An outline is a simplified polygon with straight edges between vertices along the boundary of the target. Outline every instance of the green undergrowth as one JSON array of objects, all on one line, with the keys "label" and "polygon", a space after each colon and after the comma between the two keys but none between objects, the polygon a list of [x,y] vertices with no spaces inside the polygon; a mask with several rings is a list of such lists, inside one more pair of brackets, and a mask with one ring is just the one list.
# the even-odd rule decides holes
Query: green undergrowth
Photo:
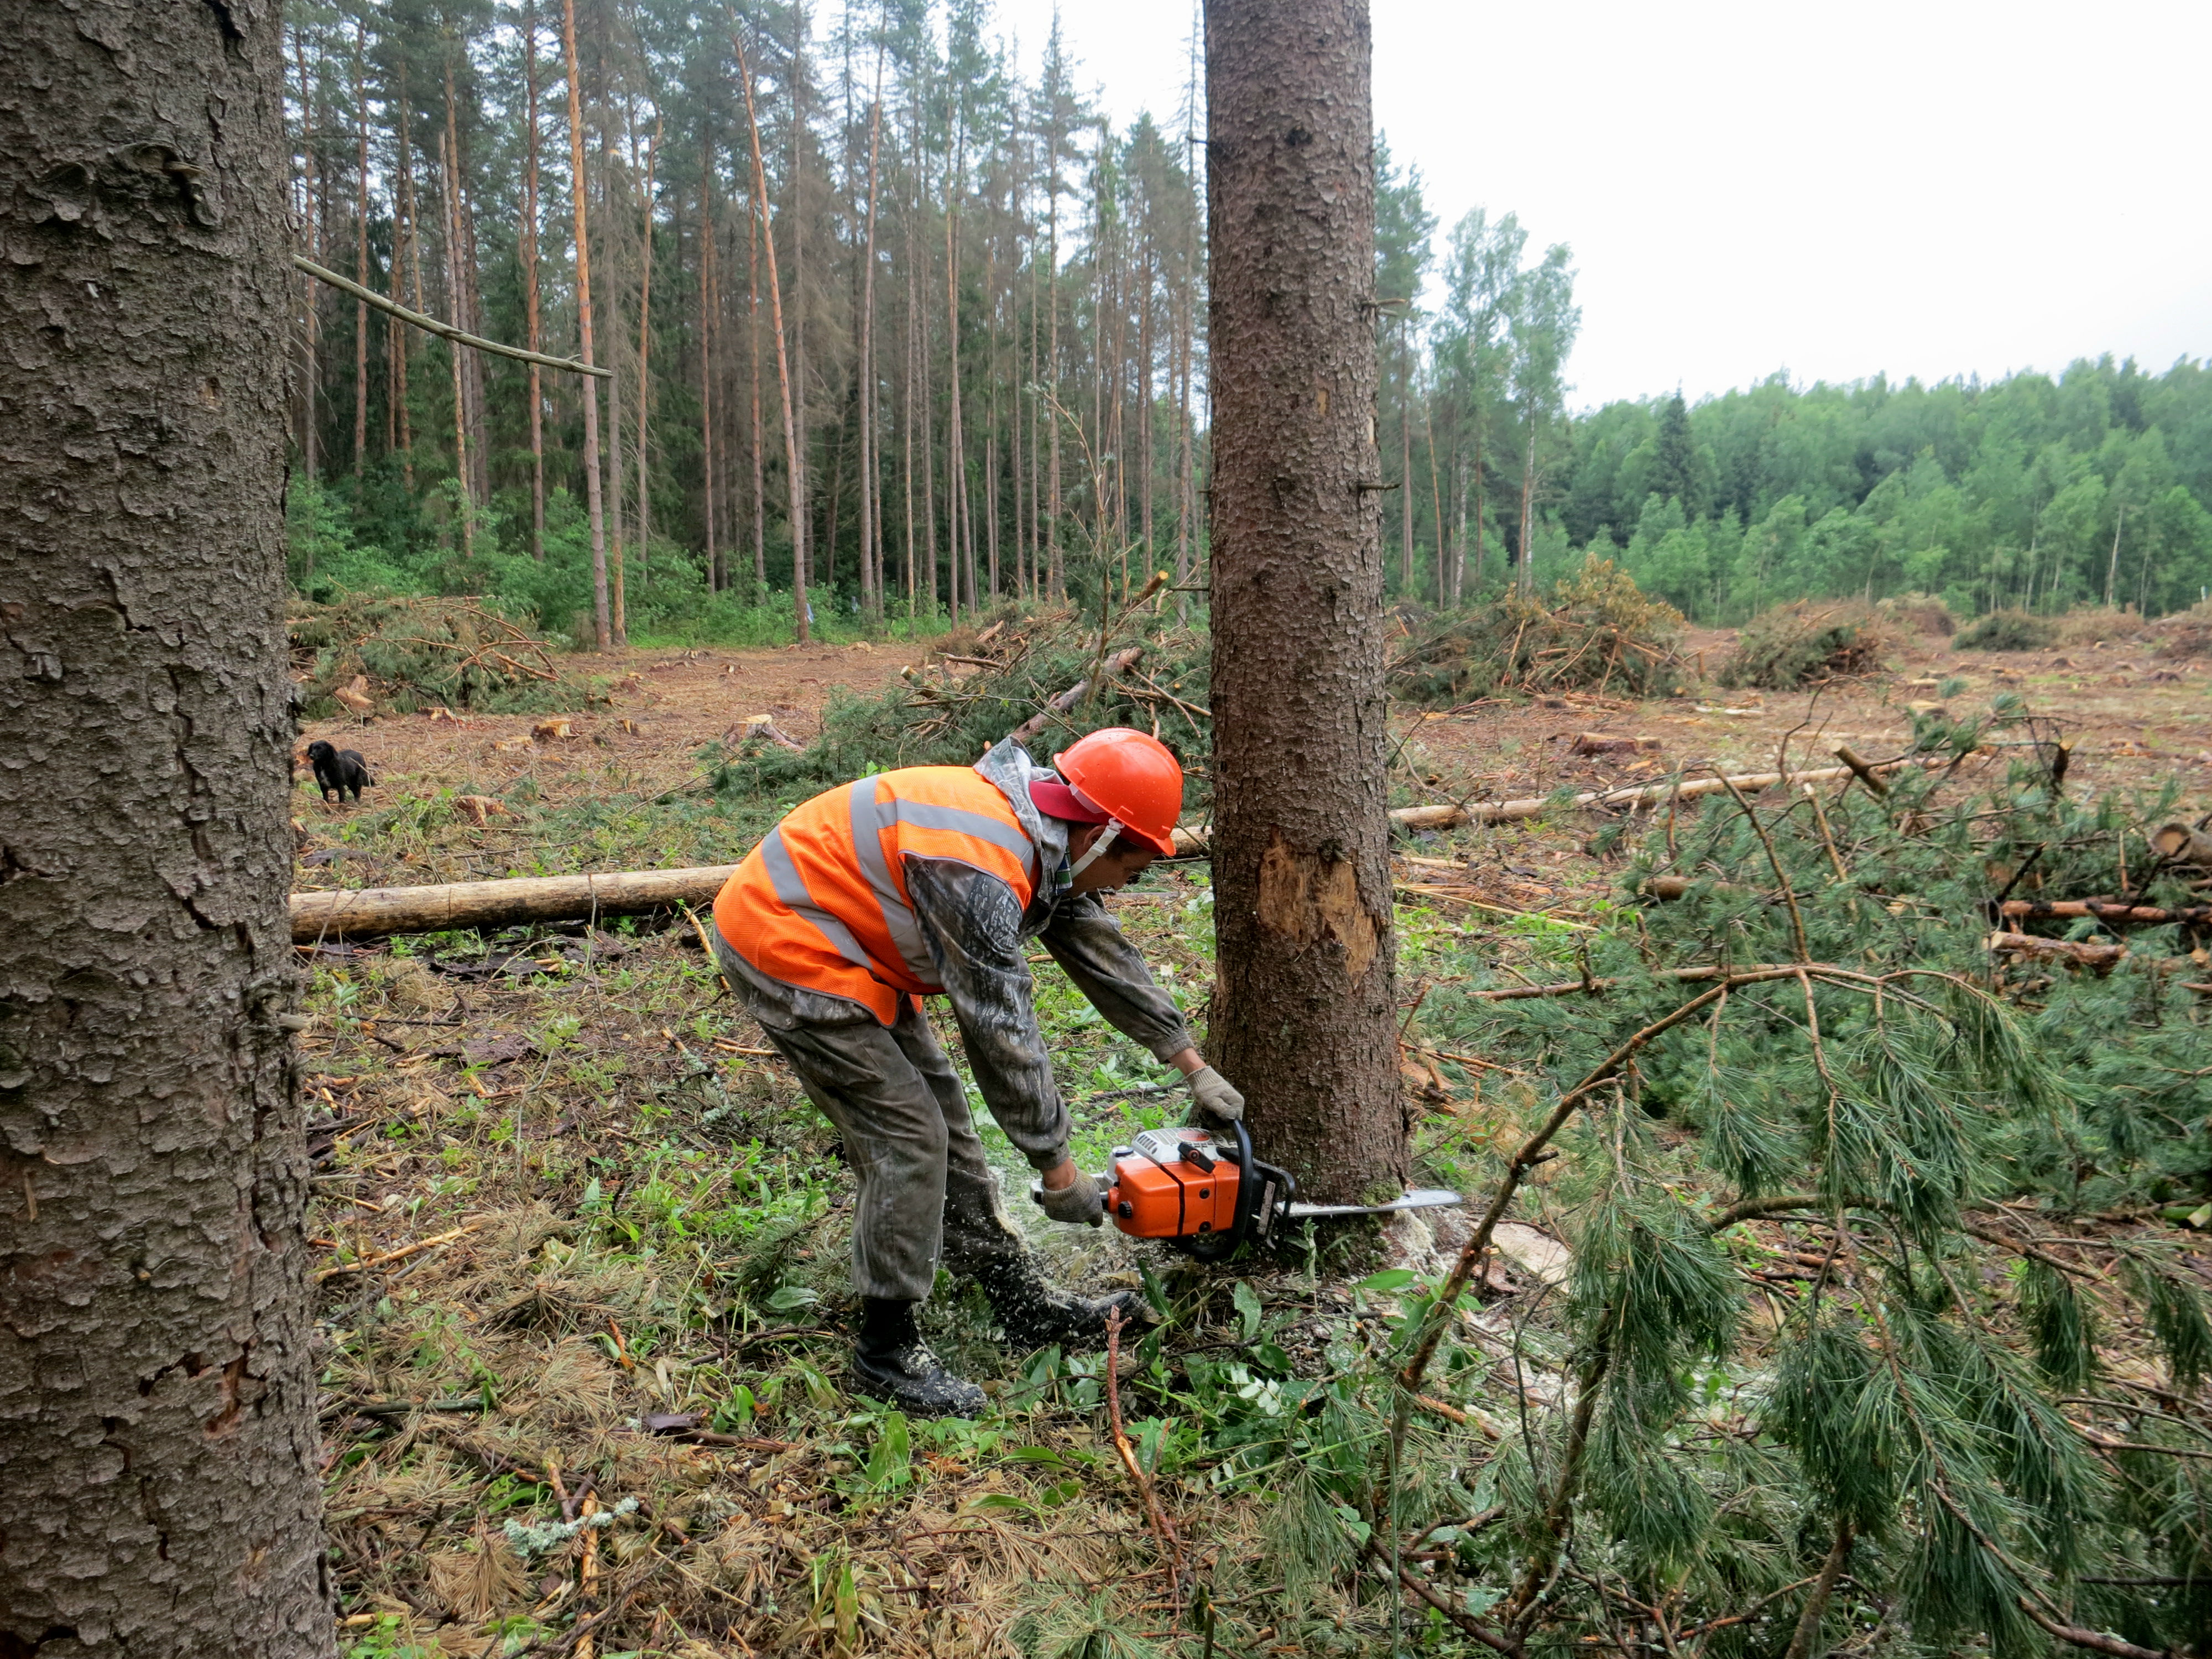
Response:
[{"label": "green undergrowth", "polygon": [[[2141,928],[2109,972],[1990,955],[1994,896],[2190,901],[2189,872],[2154,869],[2143,830],[2176,815],[2172,798],[2076,799],[2053,785],[2054,745],[2008,702],[1971,725],[1922,733],[1942,764],[1820,797],[1717,798],[1595,831],[1615,891],[1565,916],[1401,908],[1400,988],[1408,1055],[1436,1068],[1415,1101],[1417,1176],[1487,1200],[1516,1178],[1495,1258],[1450,1307],[1440,1299],[1469,1214],[1394,1237],[1300,1235],[1279,1254],[1203,1270],[1165,1251],[1037,1221],[1013,1149],[983,1121],[1014,1214],[1069,1283],[1142,1297],[1115,1392],[1132,1450],[1176,1535],[1164,1548],[1112,1442],[1103,1355],[1009,1348],[974,1290],[945,1280],[925,1315],[931,1341],[991,1397],[974,1424],[911,1421],[848,1387],[850,1176],[834,1134],[724,993],[687,923],[426,939],[315,965],[306,1082],[335,1144],[317,1176],[322,1266],[346,1266],[472,1225],[460,1239],[325,1284],[326,1477],[352,1655],[503,1654],[568,1642],[590,1616],[600,1653],[1123,1655],[1655,1652],[1781,1659],[1810,1613],[1807,1651],[1911,1658],[2061,1651],[2056,1624],[2179,1655],[2211,1624],[2212,1510],[2201,1449],[2212,1449],[2201,1226],[2212,1221],[2212,1099],[2186,932]],[[747,788],[547,806],[517,799],[510,860],[719,861],[810,786],[759,775]],[[1181,1119],[1183,1092],[1039,960],[1038,1006],[1087,1169],[1139,1128]],[[1211,890],[1199,869],[1159,869],[1117,903],[1123,922],[1202,1033],[1212,980]],[[450,855],[451,818],[391,812],[348,831],[393,860]],[[1488,857],[1564,824],[1465,830],[1457,847]],[[572,1498],[588,1475],[609,1521],[566,1522],[555,1476]],[[1395,1380],[1437,1326],[1443,1340],[1411,1396]],[[1843,1536],[1846,1569],[1816,1607],[1814,1581]],[[2031,933],[2091,937],[2097,923],[2027,920]]]}]

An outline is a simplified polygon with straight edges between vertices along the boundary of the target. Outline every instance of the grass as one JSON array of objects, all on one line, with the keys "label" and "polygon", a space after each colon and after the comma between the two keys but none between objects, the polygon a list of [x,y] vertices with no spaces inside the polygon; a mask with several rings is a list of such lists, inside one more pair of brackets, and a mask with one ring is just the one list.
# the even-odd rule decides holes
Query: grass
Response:
[{"label": "grass", "polygon": [[[686,1659],[747,1653],[1095,1656],[1488,1651],[1412,1594],[1395,1600],[1370,1547],[1395,1537],[1417,1579],[1466,1616],[1493,1617],[1512,1589],[1558,1476],[1595,1281],[1551,1285],[1507,1252],[1461,1306],[1402,1446],[1391,1455],[1389,1377],[1425,1318],[1455,1234],[1304,1237],[1280,1255],[1206,1272],[1162,1251],[1034,1221],[1024,1165],[977,1107],[1015,1215],[1070,1282],[1139,1289],[1157,1322],[1131,1336],[1119,1396],[1134,1453],[1177,1528],[1191,1586],[1182,1598],[1105,1428],[1103,1356],[1007,1350],[979,1296],[947,1285],[926,1312],[930,1338],[992,1401],[976,1423],[912,1421],[845,1389],[851,1183],[834,1135],[725,995],[688,922],[425,936],[310,963],[306,1085],[323,1119],[314,1181],[328,1499],[345,1652],[356,1659],[576,1651]],[[1398,921],[1419,1179],[1480,1193],[1592,1057],[1683,997],[1650,968],[1790,956],[1766,847],[1725,797],[1695,809],[1601,832],[1603,877],[1550,875],[1574,824],[1537,821],[1425,844],[1427,857],[1481,856],[1455,873],[1425,866]],[[1633,1626],[1632,1601],[1669,1584],[1686,1629],[1808,1577],[1826,1546],[1818,1498],[1766,1412],[1796,1317],[1862,1294],[1817,1285],[1803,1258],[1890,1248],[1877,1230],[1785,1215],[1741,1225],[1716,1248],[1741,1331],[1713,1352],[1666,1346],[1637,1409],[1668,1410],[1668,1462],[1647,1468],[1607,1438],[1544,1640]],[[2192,1003],[2169,976],[2135,965],[2109,979],[2031,974],[2001,988],[2075,1077],[2049,1135],[1990,1096],[2000,1141],[1967,1194],[1989,1224],[2079,1239],[2112,1285],[2140,1261],[2195,1272],[2197,1234],[2168,1223],[2211,1197]],[[1905,801],[1831,800],[1826,832],[1803,804],[1759,804],[1822,956],[1959,970],[1979,946],[1985,863],[2034,829],[2051,892],[2119,884],[2111,863],[2166,806],[2113,798],[2060,808],[2003,769],[1918,784]],[[1511,1212],[1602,1265],[1624,1200],[1646,1226],[1806,1176],[1784,1105],[1806,1095],[1802,1004],[1746,988],[1717,1039],[1735,1090],[1701,1091],[1705,1029],[1656,1048],[1621,1094],[1573,1121]],[[694,787],[656,791],[581,751],[569,773],[515,783],[497,830],[478,829],[440,797],[362,809],[342,821],[346,883],[728,861],[788,802]],[[1182,1092],[1041,963],[1037,1000],[1087,1169],[1137,1129],[1181,1117]],[[1121,904],[1122,921],[1201,1030],[1212,980],[1212,892],[1200,867],[1153,874]],[[1833,1630],[1898,1656],[1958,1650],[1912,1631],[1899,1575],[1912,1540],[1909,1516],[1867,1546]],[[2095,1393],[2117,1374],[2188,1392],[2154,1332],[2101,1287]],[[1948,1242],[1927,1259],[1966,1268],[1976,1313],[2029,1353],[2015,1255],[1974,1269]],[[1797,1607],[1788,1595],[1759,1622],[1683,1651],[1778,1654]],[[1621,994],[1498,1002],[1477,993],[1591,975],[1633,981]],[[1637,897],[1642,874],[1668,859],[1712,884],[1670,908]],[[2100,1547],[2138,1577],[2179,1571],[2139,1546],[2120,1509]],[[2192,1498],[2143,1479],[2114,1489],[2201,1532]],[[1827,881],[1825,833],[1873,889]],[[2026,1196],[2039,1206],[2016,1224],[1987,1206]],[[2174,1432],[2138,1418],[2130,1442]]]}]

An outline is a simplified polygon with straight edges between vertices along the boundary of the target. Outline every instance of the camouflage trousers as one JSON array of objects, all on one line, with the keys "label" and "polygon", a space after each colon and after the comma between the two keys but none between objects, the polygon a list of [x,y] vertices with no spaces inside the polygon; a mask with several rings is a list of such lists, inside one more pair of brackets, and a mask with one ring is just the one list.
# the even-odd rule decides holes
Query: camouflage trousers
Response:
[{"label": "camouflage trousers", "polygon": [[[859,1179],[852,1247],[853,1286],[861,1296],[914,1301],[927,1299],[940,1266],[989,1284],[1027,1258],[1025,1247],[1003,1211],[998,1175],[987,1162],[961,1080],[914,1000],[902,997],[897,1020],[888,1029],[856,1003],[851,1022],[793,1018],[787,1009],[755,1008],[768,1040],[792,1066],[808,1097],[842,1133],[848,1163]],[[717,936],[716,953],[735,991],[750,1006],[765,988]]]}]

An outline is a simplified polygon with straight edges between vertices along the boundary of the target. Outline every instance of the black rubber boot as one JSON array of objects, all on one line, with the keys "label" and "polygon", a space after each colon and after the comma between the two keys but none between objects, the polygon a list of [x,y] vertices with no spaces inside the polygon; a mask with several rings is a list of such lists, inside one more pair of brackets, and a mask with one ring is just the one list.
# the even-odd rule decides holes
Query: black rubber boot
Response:
[{"label": "black rubber boot", "polygon": [[915,1317],[915,1302],[864,1297],[862,1328],[855,1348],[851,1371],[860,1392],[884,1400],[914,1415],[974,1417],[983,1410],[986,1401],[981,1389],[946,1370],[921,1337]]},{"label": "black rubber boot", "polygon": [[984,1291],[1010,1345],[1024,1350],[1054,1345],[1073,1350],[1101,1348],[1106,1341],[1105,1321],[1109,1310],[1119,1306],[1127,1320],[1137,1313],[1139,1305],[1133,1291],[1093,1298],[1078,1296],[1054,1283],[1003,1212],[996,1173],[956,1170],[948,1173],[942,1264],[957,1276],[974,1279]]},{"label": "black rubber boot", "polygon": [[1134,1292],[1127,1291],[1100,1297],[1082,1297],[1048,1279],[1035,1256],[1024,1251],[972,1263],[968,1269],[983,1289],[1011,1345],[1024,1349],[1054,1345],[1077,1351],[1103,1347],[1107,1340],[1106,1322],[1109,1312],[1119,1308],[1125,1321],[1133,1324],[1139,1302]]}]

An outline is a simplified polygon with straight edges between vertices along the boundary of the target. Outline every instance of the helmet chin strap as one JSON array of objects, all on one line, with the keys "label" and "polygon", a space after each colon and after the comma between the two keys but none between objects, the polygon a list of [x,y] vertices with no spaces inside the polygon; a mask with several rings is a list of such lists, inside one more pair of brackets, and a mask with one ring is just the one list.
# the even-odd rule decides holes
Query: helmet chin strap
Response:
[{"label": "helmet chin strap", "polygon": [[1109,817],[1090,847],[1073,866],[1070,872],[1070,880],[1078,878],[1112,845],[1124,827],[1119,821]]}]

